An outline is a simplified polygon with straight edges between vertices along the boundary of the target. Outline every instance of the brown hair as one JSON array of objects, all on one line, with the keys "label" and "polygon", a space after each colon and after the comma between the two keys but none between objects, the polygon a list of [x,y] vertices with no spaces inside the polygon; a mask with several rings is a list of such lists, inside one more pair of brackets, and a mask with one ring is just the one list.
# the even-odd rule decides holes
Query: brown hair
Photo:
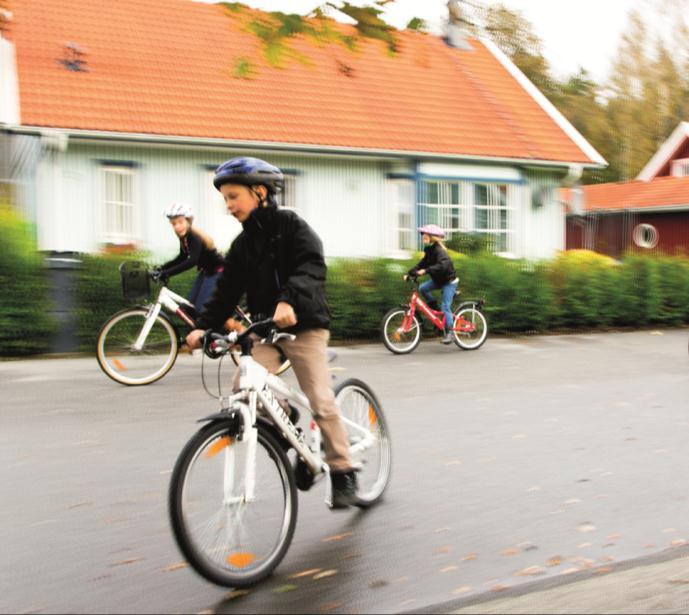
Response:
[{"label": "brown hair", "polygon": [[188,232],[193,233],[198,237],[199,237],[204,245],[208,250],[215,250],[215,245],[213,239],[199,229],[192,226]]}]

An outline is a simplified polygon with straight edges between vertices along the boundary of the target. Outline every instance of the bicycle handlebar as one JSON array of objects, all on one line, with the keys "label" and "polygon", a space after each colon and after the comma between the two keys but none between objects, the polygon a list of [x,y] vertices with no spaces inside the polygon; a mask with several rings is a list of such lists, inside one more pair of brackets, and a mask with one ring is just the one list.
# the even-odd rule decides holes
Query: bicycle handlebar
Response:
[{"label": "bicycle handlebar", "polygon": [[250,348],[253,343],[249,336],[254,333],[266,332],[259,343],[273,344],[282,339],[286,339],[293,340],[297,338],[294,335],[278,331],[273,318],[263,320],[253,323],[240,333],[233,331],[228,334],[220,334],[210,330],[206,331],[204,335],[204,351],[206,355],[212,358],[216,358],[227,353],[232,346],[239,345],[242,347],[242,353],[245,354]]}]

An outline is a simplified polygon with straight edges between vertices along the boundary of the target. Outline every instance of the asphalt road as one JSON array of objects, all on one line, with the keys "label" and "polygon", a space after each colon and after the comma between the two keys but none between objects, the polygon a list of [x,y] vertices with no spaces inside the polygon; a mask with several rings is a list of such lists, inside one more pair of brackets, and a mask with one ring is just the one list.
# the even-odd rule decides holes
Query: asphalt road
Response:
[{"label": "asphalt road", "polygon": [[489,340],[481,351],[470,353],[428,341],[410,356],[395,357],[379,345],[340,348],[338,377],[357,376],[370,383],[383,402],[393,439],[393,477],[384,503],[370,511],[333,513],[324,508],[322,488],[300,495],[299,521],[292,547],[272,578],[246,593],[214,587],[185,566],[170,534],[166,508],[167,485],[176,456],[196,428],[195,421],[217,407],[200,386],[200,357],[182,356],[172,372],[157,385],[128,389],[106,379],[92,359],[1,362],[0,367],[0,546],[0,612],[395,612],[422,609],[495,591],[677,549],[689,541],[689,479],[686,472],[689,431],[689,330],[662,331]]}]

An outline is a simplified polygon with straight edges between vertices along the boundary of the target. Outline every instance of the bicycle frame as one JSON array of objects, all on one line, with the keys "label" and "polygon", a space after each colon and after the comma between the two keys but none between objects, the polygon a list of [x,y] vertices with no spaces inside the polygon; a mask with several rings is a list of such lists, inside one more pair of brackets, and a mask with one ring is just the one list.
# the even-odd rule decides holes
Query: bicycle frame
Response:
[{"label": "bicycle frame", "polygon": [[[425,302],[422,298],[418,288],[414,288],[409,304],[402,306],[408,309],[402,324],[402,331],[407,334],[411,329],[412,323],[417,310],[422,314],[438,329],[444,330],[446,318],[444,313],[432,310]],[[475,331],[475,325],[462,317],[453,324],[453,331],[461,333],[469,333]],[[482,301],[464,301],[456,309],[472,306],[474,307],[482,305]]]},{"label": "bicycle frame", "polygon": [[[307,444],[305,434],[293,424],[285,411],[278,402],[279,397],[298,409],[313,414],[308,399],[302,393],[293,389],[277,376],[273,375],[249,355],[241,355],[240,364],[239,392],[225,398],[221,398],[221,412],[239,411],[242,417],[243,431],[240,439],[247,443],[247,461],[245,469],[245,492],[242,498],[249,503],[254,499],[255,480],[256,448],[258,431],[257,426],[259,414],[265,414],[276,428],[289,443],[315,476],[329,475],[329,468],[320,455],[320,431],[312,419],[311,424],[311,442]],[[350,453],[355,454],[367,449],[374,443],[375,439],[371,432],[342,416],[343,423],[362,435],[362,440],[350,448]],[[226,448],[225,497],[228,504],[232,499],[229,495],[232,491],[234,454]],[[326,502],[331,503],[329,480]]]},{"label": "bicycle frame", "polygon": [[175,314],[183,320],[189,326],[194,327],[194,321],[181,309],[180,304],[190,307],[195,307],[189,301],[163,286],[160,291],[156,303],[151,305],[146,316],[146,321],[134,345],[135,350],[140,351],[143,347],[149,333],[162,307]]}]

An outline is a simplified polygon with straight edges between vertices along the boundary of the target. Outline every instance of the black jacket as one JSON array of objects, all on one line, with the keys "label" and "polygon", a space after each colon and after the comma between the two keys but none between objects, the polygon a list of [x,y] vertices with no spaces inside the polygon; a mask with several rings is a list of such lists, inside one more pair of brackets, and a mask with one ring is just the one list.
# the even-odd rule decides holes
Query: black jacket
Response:
[{"label": "black jacket", "polygon": [[451,260],[444,248],[438,242],[434,242],[424,248],[424,256],[420,262],[413,268],[408,271],[409,275],[416,275],[419,270],[423,269],[428,273],[436,286],[441,287],[457,278],[457,273]]},{"label": "black jacket", "polygon": [[298,322],[291,330],[295,331],[316,328],[329,328],[330,316],[325,297],[326,267],[321,240],[306,222],[292,211],[270,206],[255,209],[243,225],[243,231],[233,242],[225,258],[223,272],[218,281],[213,298],[209,301],[197,322],[197,328],[221,330],[225,321],[233,312],[244,293],[246,292],[248,309],[254,320],[272,317],[277,303],[283,301],[289,303],[294,309]]},{"label": "black jacket", "polygon": [[191,229],[187,234],[179,238],[180,246],[180,251],[177,257],[161,266],[161,271],[167,278],[183,272],[195,266],[200,270],[209,275],[215,274],[222,265],[222,258],[215,248],[208,248],[204,243],[200,236]]}]

